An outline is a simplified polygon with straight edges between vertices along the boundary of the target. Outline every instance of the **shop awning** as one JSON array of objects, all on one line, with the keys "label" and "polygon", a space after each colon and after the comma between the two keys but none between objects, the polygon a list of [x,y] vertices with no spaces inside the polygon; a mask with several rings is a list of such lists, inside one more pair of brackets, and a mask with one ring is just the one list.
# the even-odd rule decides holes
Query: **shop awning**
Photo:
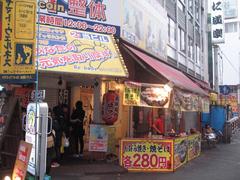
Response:
[{"label": "shop awning", "polygon": [[182,89],[184,89],[201,95],[205,95],[207,96],[208,94],[196,84],[185,75],[181,72],[169,66],[150,56],[140,51],[125,44],[123,45],[141,60],[151,67],[156,71],[167,79],[171,82],[176,86]]},{"label": "shop awning", "polygon": [[115,41],[113,37],[109,35],[106,35],[83,31],[80,31],[63,28],[46,26],[41,25],[40,27],[38,39],[38,54],[39,70],[43,71],[47,71],[65,73],[75,73],[92,75],[96,75],[118,77],[128,77],[128,72],[119,51]]}]

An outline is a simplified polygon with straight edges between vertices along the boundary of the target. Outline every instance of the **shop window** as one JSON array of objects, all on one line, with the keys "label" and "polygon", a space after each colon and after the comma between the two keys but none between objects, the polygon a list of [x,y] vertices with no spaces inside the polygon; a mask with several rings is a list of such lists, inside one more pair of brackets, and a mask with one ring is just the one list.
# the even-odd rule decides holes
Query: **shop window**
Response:
[{"label": "shop window", "polygon": [[168,19],[168,41],[171,46],[175,47],[176,46],[176,42],[175,27],[175,23],[169,16]]},{"label": "shop window", "polygon": [[186,46],[185,48],[186,44],[186,40],[185,35],[186,34],[184,30],[182,28],[178,27],[178,46],[180,51],[184,53],[186,52]]},{"label": "shop window", "polygon": [[200,65],[200,50],[199,45],[198,46],[196,43],[195,48],[196,53],[195,51],[196,57],[196,64],[199,65]]},{"label": "shop window", "polygon": [[233,33],[238,31],[238,23],[236,22],[232,22],[230,23],[225,23],[225,33]]}]

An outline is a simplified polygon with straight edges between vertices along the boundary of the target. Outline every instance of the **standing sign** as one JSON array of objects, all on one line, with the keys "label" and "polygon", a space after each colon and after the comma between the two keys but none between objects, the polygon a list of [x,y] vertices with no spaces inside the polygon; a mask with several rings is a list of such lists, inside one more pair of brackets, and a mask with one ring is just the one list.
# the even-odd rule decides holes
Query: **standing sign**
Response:
[{"label": "standing sign", "polygon": [[26,142],[32,144],[32,149],[29,162],[28,165],[27,171],[33,175],[39,176],[39,179],[43,179],[46,169],[46,159],[47,139],[48,111],[48,107],[47,103],[32,103],[28,104],[27,108],[26,125],[26,133],[25,138]]},{"label": "standing sign", "polygon": [[27,143],[23,141],[20,141],[20,143],[17,155],[12,176],[12,179],[14,180],[18,178],[21,180],[25,179],[27,168],[28,163],[31,151],[32,145],[32,144]]},{"label": "standing sign", "polygon": [[212,37],[212,42],[215,44],[220,43],[224,43],[224,11],[223,0],[212,0],[211,3],[211,21],[212,29],[211,33]]},{"label": "standing sign", "polygon": [[108,137],[107,126],[99,125],[90,125],[90,129],[89,146],[89,151],[102,152],[107,152],[108,146]]},{"label": "standing sign", "polygon": [[124,140],[121,140],[120,159],[120,165],[129,170],[130,171],[146,171],[150,172],[154,171],[159,172],[169,172],[173,171],[173,140],[149,140],[149,141],[137,139],[128,139]]},{"label": "standing sign", "polygon": [[188,136],[188,161],[189,161],[199,156],[201,152],[201,134],[196,134]]},{"label": "standing sign", "polygon": [[100,0],[39,0],[39,6],[40,10],[39,23],[42,24],[54,26],[59,27],[64,27],[74,29],[107,34],[112,34],[120,37],[120,1]]},{"label": "standing sign", "polygon": [[187,162],[188,146],[188,142],[187,137],[181,137],[183,138],[178,138],[174,139],[174,169],[177,169],[178,168]]},{"label": "standing sign", "polygon": [[0,83],[20,83],[33,82],[35,78],[35,59],[34,61],[35,53],[35,42],[36,4],[36,0],[30,0],[26,1],[18,0],[11,1],[7,0],[3,0],[0,5],[0,10],[2,15],[1,18],[2,19],[0,23],[2,28],[0,38]]}]

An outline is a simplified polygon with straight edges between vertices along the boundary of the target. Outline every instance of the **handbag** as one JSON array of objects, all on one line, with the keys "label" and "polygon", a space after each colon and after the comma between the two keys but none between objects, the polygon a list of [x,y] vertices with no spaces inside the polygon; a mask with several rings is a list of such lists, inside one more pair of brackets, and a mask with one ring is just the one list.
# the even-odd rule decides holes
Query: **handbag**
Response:
[{"label": "handbag", "polygon": [[66,137],[65,133],[63,133],[62,138],[62,143],[63,147],[69,147],[70,143],[68,138]]}]

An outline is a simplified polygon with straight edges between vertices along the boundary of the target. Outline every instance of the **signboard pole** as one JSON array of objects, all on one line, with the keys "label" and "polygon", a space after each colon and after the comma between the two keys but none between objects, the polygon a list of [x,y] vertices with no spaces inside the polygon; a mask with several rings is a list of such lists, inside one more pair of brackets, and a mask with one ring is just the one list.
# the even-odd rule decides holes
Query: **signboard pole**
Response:
[{"label": "signboard pole", "polygon": [[217,45],[213,45],[214,51],[214,87],[215,91],[219,93],[219,86],[218,71],[218,50],[219,46]]}]

